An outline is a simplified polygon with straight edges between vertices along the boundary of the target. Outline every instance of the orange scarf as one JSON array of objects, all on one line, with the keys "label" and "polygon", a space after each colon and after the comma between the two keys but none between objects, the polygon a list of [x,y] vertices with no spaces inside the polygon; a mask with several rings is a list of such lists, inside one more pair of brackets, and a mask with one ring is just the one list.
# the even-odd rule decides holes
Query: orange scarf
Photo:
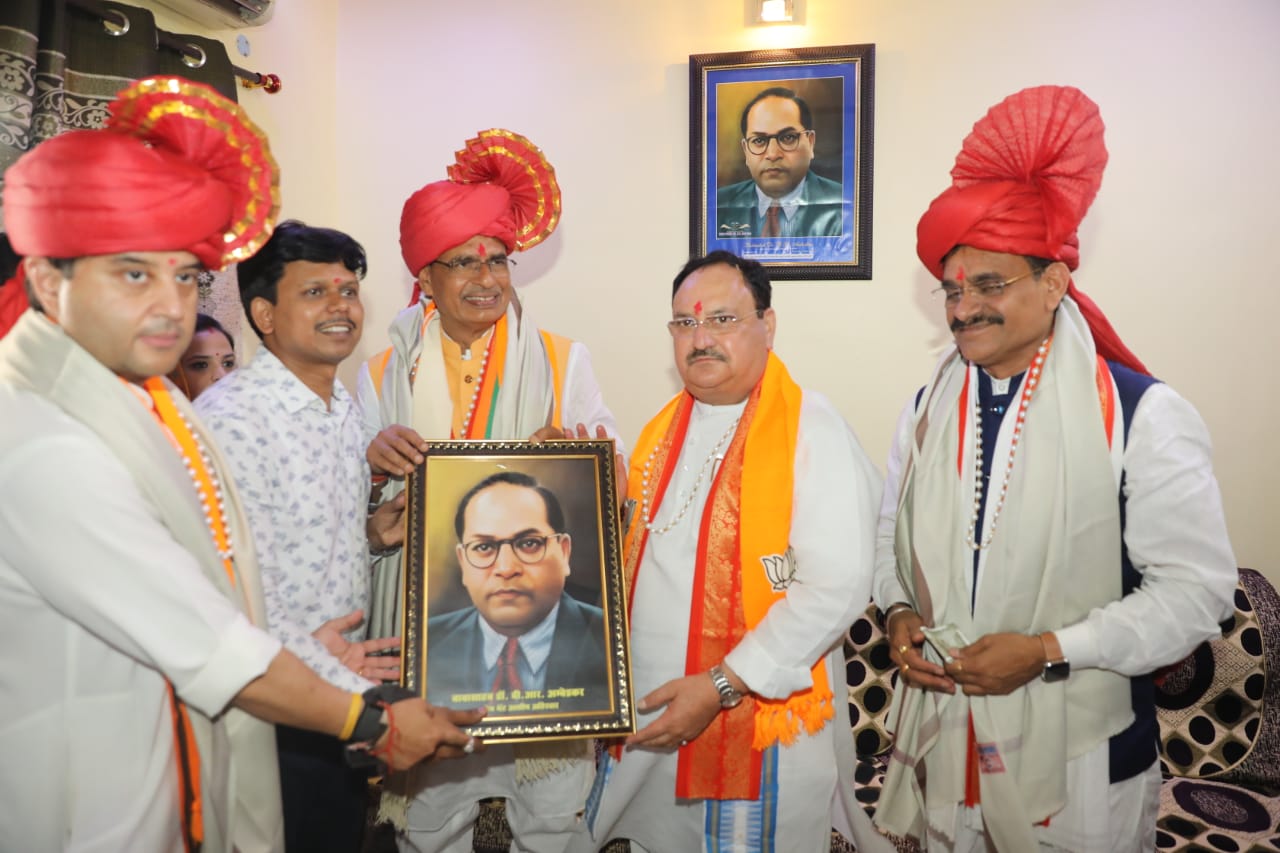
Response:
[{"label": "orange scarf", "polygon": [[[229,554],[229,535],[225,519],[219,505],[217,487],[191,428],[180,414],[167,388],[159,377],[153,377],[142,383],[153,404],[153,413],[177,451],[184,457],[202,503],[209,508],[207,518],[211,535],[220,553]],[[175,750],[178,763],[179,801],[181,805],[185,849],[190,853],[200,850],[204,836],[200,771],[201,761],[186,705],[177,695],[172,682],[167,682],[175,735]],[[230,557],[223,556],[222,561],[232,587],[236,586],[235,570]]]},{"label": "orange scarf", "polygon": [[[762,379],[753,390],[713,484],[700,523],[685,673],[698,674],[717,664],[760,622],[773,604],[785,596],[785,588],[776,590],[766,571],[766,562],[788,559],[794,480],[794,463],[802,395],[780,360],[771,353]],[[750,695],[736,708],[719,713],[704,732],[678,752],[676,797],[707,799],[758,799],[762,751],[776,743],[792,744],[802,730],[816,734],[834,715],[833,697],[822,658],[812,666],[813,685],[781,701]],[[647,526],[656,515],[683,445],[694,401],[689,392],[681,392],[645,428],[638,441],[629,478],[629,496],[642,506],[643,470],[650,456],[656,480],[648,518],[637,518],[628,532],[625,548],[631,603],[648,533]]]}]

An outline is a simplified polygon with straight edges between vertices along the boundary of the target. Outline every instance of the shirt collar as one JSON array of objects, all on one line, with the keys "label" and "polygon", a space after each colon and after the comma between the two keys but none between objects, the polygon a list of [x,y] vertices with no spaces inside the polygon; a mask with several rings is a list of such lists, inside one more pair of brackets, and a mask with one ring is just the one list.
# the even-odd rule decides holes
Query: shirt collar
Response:
[{"label": "shirt collar", "polygon": [[[783,213],[789,220],[799,206],[807,178],[807,173],[805,177],[791,192],[776,200],[780,205]],[[755,188],[759,215],[764,216],[775,199],[766,195],[756,184]]]},{"label": "shirt collar", "polygon": [[[547,662],[554,633],[559,606],[558,600],[547,616],[535,627],[518,638],[519,645],[532,673],[538,673]],[[483,655],[486,669],[493,669],[507,641],[507,636],[497,633],[479,613],[478,621],[483,639]]]},{"label": "shirt collar", "polygon": [[268,386],[289,414],[293,414],[311,407],[323,412],[342,413],[351,403],[351,399],[345,388],[335,376],[331,406],[326,408],[325,402],[310,388],[281,362],[265,345],[260,345],[250,364],[251,371],[269,381]]}]

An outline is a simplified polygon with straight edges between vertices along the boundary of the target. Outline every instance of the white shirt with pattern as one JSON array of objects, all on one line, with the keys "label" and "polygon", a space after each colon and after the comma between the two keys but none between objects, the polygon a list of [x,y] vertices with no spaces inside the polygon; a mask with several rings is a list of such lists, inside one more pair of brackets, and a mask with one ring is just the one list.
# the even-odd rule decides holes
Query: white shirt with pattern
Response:
[{"label": "white shirt with pattern", "polygon": [[[213,385],[194,404],[228,460],[252,529],[261,573],[270,631],[324,679],[343,689],[361,692],[374,685],[340,663],[311,633],[324,623],[357,609],[367,611],[369,600],[369,556],[366,527],[370,479],[360,413],[353,399],[336,379],[329,407],[265,347],[260,347],[252,360]],[[347,634],[348,641],[362,640],[363,628]]]}]

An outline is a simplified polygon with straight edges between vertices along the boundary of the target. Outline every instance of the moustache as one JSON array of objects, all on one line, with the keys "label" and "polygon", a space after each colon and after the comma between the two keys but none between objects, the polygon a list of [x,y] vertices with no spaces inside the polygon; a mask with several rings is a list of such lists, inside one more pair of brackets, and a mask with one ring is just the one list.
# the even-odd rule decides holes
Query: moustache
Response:
[{"label": "moustache", "polygon": [[983,316],[975,317],[965,321],[958,320],[953,320],[950,324],[950,328],[953,333],[964,329],[987,324],[994,325],[1000,325],[1004,323],[1003,318],[997,315]]},{"label": "moustache", "polygon": [[143,337],[181,334],[182,330],[182,324],[172,319],[160,317],[152,319],[145,323],[140,332]]},{"label": "moustache", "polygon": [[686,364],[691,364],[696,360],[702,358],[710,358],[724,362],[726,361],[724,355],[713,349],[694,349],[686,357]]}]

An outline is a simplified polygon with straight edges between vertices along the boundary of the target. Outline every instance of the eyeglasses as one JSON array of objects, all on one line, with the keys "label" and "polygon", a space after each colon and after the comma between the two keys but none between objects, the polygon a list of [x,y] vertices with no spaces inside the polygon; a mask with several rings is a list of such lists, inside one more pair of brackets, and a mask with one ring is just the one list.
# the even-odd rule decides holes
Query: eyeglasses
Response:
[{"label": "eyeglasses", "polygon": [[503,545],[508,545],[520,562],[527,564],[535,564],[544,557],[548,541],[553,539],[557,540],[566,535],[560,532],[548,535],[524,534],[513,538],[475,541],[462,546],[468,563],[476,569],[487,569],[493,566],[497,560]]},{"label": "eyeglasses", "polygon": [[775,134],[766,135],[760,134],[745,137],[743,141],[748,151],[755,155],[763,155],[768,149],[769,143],[776,140],[778,146],[782,151],[787,152],[796,150],[802,138],[814,132],[810,130],[796,131],[792,129]]},{"label": "eyeglasses", "polygon": [[[699,327],[705,327],[708,333],[715,336],[725,335],[734,331],[745,318],[730,314],[716,314],[699,320],[692,317],[677,318],[668,322],[667,326],[672,335],[676,337],[687,337],[693,335]],[[757,318],[762,317],[764,309],[757,309],[754,313]]]},{"label": "eyeglasses", "polygon": [[965,286],[946,284],[930,292],[935,298],[942,297],[947,305],[953,305],[958,304],[965,293],[969,293],[979,300],[987,300],[997,298],[1002,295],[1007,287],[1024,279],[1034,274],[1035,270],[1029,270],[1021,274],[1005,280],[996,278],[986,279],[980,279]]},{"label": "eyeglasses", "polygon": [[509,275],[511,269],[517,265],[515,260],[503,255],[497,255],[483,259],[473,256],[466,256],[447,261],[434,260],[430,263],[445,267],[454,272],[471,277],[478,275],[483,265],[487,266],[490,273],[496,277]]}]

